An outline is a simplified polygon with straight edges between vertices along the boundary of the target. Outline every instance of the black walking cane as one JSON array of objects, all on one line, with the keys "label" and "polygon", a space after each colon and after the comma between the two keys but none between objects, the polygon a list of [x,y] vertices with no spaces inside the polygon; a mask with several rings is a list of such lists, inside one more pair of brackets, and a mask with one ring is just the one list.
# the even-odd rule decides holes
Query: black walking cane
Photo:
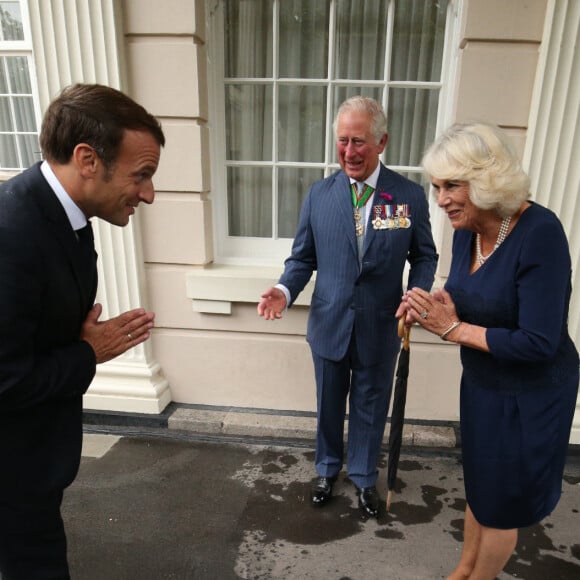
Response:
[{"label": "black walking cane", "polygon": [[405,317],[404,316],[399,319],[398,334],[403,340],[403,344],[399,356],[396,374],[396,379],[394,391],[388,447],[389,453],[387,471],[387,493],[386,508],[389,512],[396,478],[402,441],[403,426],[404,422],[410,354],[409,350],[410,328],[404,324]]}]

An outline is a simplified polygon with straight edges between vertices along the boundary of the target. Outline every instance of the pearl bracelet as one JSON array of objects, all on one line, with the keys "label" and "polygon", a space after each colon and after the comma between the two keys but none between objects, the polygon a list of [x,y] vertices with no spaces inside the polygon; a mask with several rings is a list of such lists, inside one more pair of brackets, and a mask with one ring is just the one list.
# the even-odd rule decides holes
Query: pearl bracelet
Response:
[{"label": "pearl bracelet", "polygon": [[459,320],[456,320],[442,333],[438,336],[443,340],[447,340],[447,335],[456,328],[463,322]]}]

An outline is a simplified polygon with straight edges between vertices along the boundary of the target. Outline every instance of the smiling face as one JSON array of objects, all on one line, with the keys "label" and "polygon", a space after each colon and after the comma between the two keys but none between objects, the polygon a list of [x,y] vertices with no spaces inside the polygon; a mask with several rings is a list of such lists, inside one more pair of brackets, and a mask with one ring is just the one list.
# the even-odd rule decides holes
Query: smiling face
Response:
[{"label": "smiling face", "polygon": [[469,183],[465,181],[453,180],[444,180],[432,178],[431,182],[436,195],[438,205],[446,212],[451,224],[454,229],[464,229],[477,231],[477,225],[480,220],[482,212],[471,201],[469,195]]},{"label": "smiling face", "polygon": [[337,120],[336,132],[338,160],[342,169],[349,177],[358,181],[363,181],[373,173],[379,162],[379,156],[383,151],[387,142],[387,134],[383,135],[382,139],[377,143],[371,129],[371,119],[369,115],[355,111],[344,111]]},{"label": "smiling face", "polygon": [[82,208],[88,217],[96,216],[114,225],[122,226],[126,225],[140,202],[151,204],[154,199],[154,188],[152,178],[157,169],[160,157],[160,145],[148,131],[126,130],[121,145],[117,159],[109,169],[105,168],[99,160],[99,166],[92,181],[90,191],[83,201]]}]

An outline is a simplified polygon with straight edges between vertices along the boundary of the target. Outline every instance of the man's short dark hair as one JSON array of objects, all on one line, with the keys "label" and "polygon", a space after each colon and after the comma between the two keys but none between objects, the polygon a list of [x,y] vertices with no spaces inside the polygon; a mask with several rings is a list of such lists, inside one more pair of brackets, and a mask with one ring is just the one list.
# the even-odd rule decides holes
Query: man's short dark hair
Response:
[{"label": "man's short dark hair", "polygon": [[119,90],[99,84],[75,84],[64,89],[56,99],[51,102],[43,118],[40,136],[40,142],[43,158],[61,164],[68,163],[76,146],[80,143],[86,143],[94,149],[106,168],[110,169],[117,158],[125,130],[145,131],[150,133],[161,147],[165,145],[165,138],[159,121],[140,105]]}]

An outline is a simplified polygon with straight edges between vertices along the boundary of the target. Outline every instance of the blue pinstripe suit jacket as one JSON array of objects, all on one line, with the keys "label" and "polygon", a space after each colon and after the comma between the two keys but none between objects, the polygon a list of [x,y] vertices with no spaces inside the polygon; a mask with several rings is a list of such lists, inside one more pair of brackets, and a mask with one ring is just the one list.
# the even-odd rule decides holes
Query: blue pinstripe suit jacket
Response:
[{"label": "blue pinstripe suit jacket", "polygon": [[372,225],[373,210],[367,225],[361,268],[359,266],[349,179],[344,172],[340,171],[312,185],[303,204],[291,254],[285,262],[285,270],[279,282],[289,288],[292,304],[316,270],[316,281],[309,314],[307,339],[313,351],[324,359],[339,360],[345,356],[354,330],[363,364],[368,366],[384,362],[395,338],[394,315],[401,301],[403,272],[407,260],[410,265],[408,285],[431,290],[438,258],[431,232],[428,205],[423,188],[381,165],[377,186],[371,202],[374,206],[388,204],[409,204],[411,227],[395,229],[374,229]]}]

